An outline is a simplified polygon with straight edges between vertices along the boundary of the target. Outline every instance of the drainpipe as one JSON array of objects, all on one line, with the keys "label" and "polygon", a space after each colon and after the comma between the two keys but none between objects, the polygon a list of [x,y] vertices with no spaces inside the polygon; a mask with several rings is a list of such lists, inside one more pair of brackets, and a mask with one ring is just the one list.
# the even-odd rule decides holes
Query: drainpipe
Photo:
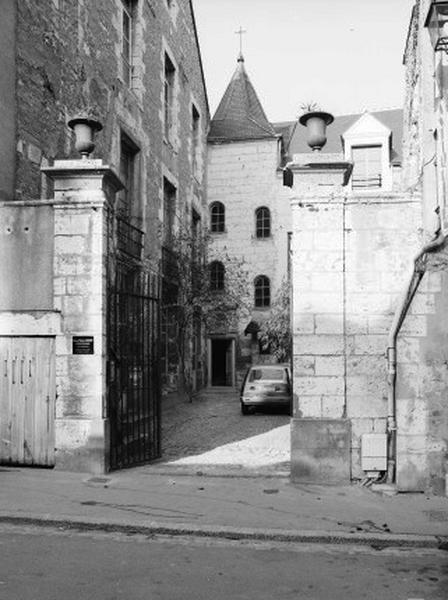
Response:
[{"label": "drainpipe", "polygon": [[388,366],[388,413],[387,420],[388,442],[388,452],[387,481],[390,483],[395,483],[396,473],[396,446],[397,434],[396,411],[396,394],[397,338],[412,301],[426,270],[425,262],[423,259],[426,254],[434,251],[441,247],[445,241],[446,237],[443,233],[438,232],[435,238],[422,248],[414,258],[412,272],[405,293],[396,310],[388,338],[387,358]]}]

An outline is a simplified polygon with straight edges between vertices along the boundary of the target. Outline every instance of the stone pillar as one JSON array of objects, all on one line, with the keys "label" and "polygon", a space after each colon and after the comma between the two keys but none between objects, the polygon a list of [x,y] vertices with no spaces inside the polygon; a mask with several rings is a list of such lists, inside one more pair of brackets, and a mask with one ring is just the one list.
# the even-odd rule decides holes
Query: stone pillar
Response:
[{"label": "stone pillar", "polygon": [[54,309],[61,311],[62,319],[61,334],[56,337],[56,388],[57,392],[55,424],[56,468],[86,472],[103,473],[108,469],[109,435],[106,400],[106,290],[108,222],[108,211],[114,200],[116,191],[122,187],[120,181],[113,171],[99,160],[56,160],[54,166],[42,169],[54,182],[54,270],[53,287]]},{"label": "stone pillar", "polygon": [[344,282],[344,233],[345,199],[343,188],[350,175],[352,164],[338,161],[324,162],[313,155],[313,162],[306,165],[289,165],[295,176],[291,199],[293,221],[292,252],[293,314],[293,379],[294,403],[291,427],[291,476],[293,481],[332,482],[350,482],[350,423],[346,418],[346,394]]}]

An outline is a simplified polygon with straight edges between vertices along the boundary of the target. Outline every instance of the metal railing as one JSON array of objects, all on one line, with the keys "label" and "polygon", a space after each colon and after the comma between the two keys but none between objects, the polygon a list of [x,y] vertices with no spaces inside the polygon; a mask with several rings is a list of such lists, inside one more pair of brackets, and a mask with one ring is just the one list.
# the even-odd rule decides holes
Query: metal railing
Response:
[{"label": "metal railing", "polygon": [[143,231],[132,225],[126,219],[116,216],[117,226],[116,232],[117,238],[117,249],[131,257],[141,260],[144,246],[144,237],[145,235]]},{"label": "metal railing", "polygon": [[379,175],[365,178],[353,176],[352,181],[352,189],[361,189],[382,188],[382,177],[380,173]]}]

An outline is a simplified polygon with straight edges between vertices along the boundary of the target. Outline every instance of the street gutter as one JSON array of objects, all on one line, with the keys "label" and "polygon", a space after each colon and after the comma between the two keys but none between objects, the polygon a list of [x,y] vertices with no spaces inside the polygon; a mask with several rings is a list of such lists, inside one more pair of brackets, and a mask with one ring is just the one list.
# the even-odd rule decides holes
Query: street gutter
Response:
[{"label": "street gutter", "polygon": [[379,550],[390,547],[439,549],[448,551],[448,537],[444,536],[359,532],[354,533],[346,532],[299,531],[295,530],[236,528],[225,526],[199,526],[188,524],[172,524],[152,522],[146,525],[135,525],[109,522],[98,520],[84,520],[75,518],[65,519],[55,519],[38,515],[20,516],[0,515],[0,524],[6,524],[18,526],[30,526],[87,532],[121,533],[127,535],[136,535],[178,537],[189,537],[228,539],[236,541],[265,541],[275,542],[370,546]]}]

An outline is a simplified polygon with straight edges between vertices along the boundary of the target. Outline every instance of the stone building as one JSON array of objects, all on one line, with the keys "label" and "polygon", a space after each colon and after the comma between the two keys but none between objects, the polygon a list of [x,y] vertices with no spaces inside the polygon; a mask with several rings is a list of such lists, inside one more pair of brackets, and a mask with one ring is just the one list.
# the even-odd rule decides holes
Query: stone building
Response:
[{"label": "stone building", "polygon": [[[268,316],[283,281],[292,281],[298,296],[293,299],[296,305],[313,293],[330,294],[336,293],[334,275],[321,269],[319,252],[336,251],[331,234],[327,236],[322,222],[322,233],[314,232],[307,211],[296,237],[303,245],[306,240],[310,247],[303,248],[308,264],[305,282],[291,270],[290,257],[293,221],[288,188],[283,185],[284,167],[294,172],[295,184],[309,171],[311,178],[322,193],[331,190],[331,166],[322,170],[297,167],[318,160],[327,163],[354,162],[354,171],[347,187],[368,206],[377,201],[378,193],[395,207],[395,196],[401,192],[401,159],[402,109],[360,114],[337,116],[327,132],[327,143],[320,153],[312,153],[307,143],[305,128],[297,122],[269,123],[245,69],[244,59],[240,55],[234,74],[212,119],[208,140],[208,197],[212,243],[212,264],[226,252],[243,260],[247,273],[247,310],[232,329],[209,331],[209,384],[214,385],[230,385],[238,383],[249,363],[275,361],[274,357],[263,351],[258,340],[259,327]],[[361,431],[385,431],[386,413],[372,409],[364,415],[359,414],[354,433],[354,452],[359,452]],[[380,282],[379,267],[375,267],[375,274],[364,274],[360,290],[381,296],[381,284],[389,301],[388,281]],[[303,375],[317,377],[321,374],[320,366],[316,373],[309,353],[301,348],[295,359],[295,378]],[[330,304],[316,319],[316,332],[330,334],[332,308]],[[367,353],[373,354],[378,363],[383,364],[383,349],[371,348]],[[321,392],[307,391],[301,394],[303,407],[309,394],[315,402]],[[338,413],[340,401],[334,391],[335,407],[325,409],[327,415]],[[303,373],[300,360],[309,361],[309,368]],[[319,229],[320,211],[312,211]],[[329,355],[333,352],[330,342],[328,348]],[[322,338],[324,344],[331,339]],[[369,372],[371,364],[364,371]]]},{"label": "stone building", "polygon": [[[419,222],[420,232],[418,254],[407,257],[410,265],[405,297],[400,306],[402,327],[398,332],[396,398],[398,416],[398,444],[397,483],[403,490],[428,490],[444,494],[447,471],[448,431],[448,410],[446,401],[448,385],[447,358],[448,331],[447,312],[448,287],[446,238],[448,227],[446,196],[447,184],[447,144],[448,136],[447,105],[448,83],[446,76],[447,57],[445,52],[443,26],[446,21],[446,5],[437,19],[437,3],[424,0],[417,0],[413,8],[404,55],[406,78],[404,122],[404,183],[407,188],[415,190],[421,195]],[[419,318],[418,331],[413,334],[409,331],[409,323]],[[438,20],[441,30],[437,31]]]},{"label": "stone building", "polygon": [[[433,52],[428,33],[430,2],[417,1],[413,10],[404,56],[406,79],[401,184],[393,164],[387,188],[372,190],[361,189],[357,184],[356,154],[327,158],[317,154],[289,165],[295,176],[291,197],[293,220],[293,278],[294,376],[295,405],[292,426],[292,473],[294,480],[335,480],[370,477],[396,485],[399,490],[445,493],[447,439],[446,370],[447,325],[446,316],[446,109],[445,52]],[[342,137],[354,147],[372,145],[372,139],[359,142],[355,139],[364,125],[361,121]],[[377,127],[375,146],[382,128]],[[356,158],[351,174],[350,158]]]},{"label": "stone building", "polygon": [[[103,0],[92,2],[5,0],[0,25],[0,100],[5,128],[0,143],[0,246],[1,260],[0,319],[0,352],[6,369],[0,393],[0,462],[46,465],[72,469],[102,471],[154,458],[160,453],[160,379],[173,379],[165,352],[160,374],[158,355],[160,322],[159,279],[167,279],[170,242],[180,223],[194,222],[197,230],[206,217],[204,178],[208,105],[191,1],[187,0]],[[73,133],[67,123],[77,115],[71,125],[102,124],[102,131],[97,134],[95,155],[102,159],[76,158]],[[193,371],[202,363],[205,346],[198,330],[191,361],[193,376],[200,384],[202,375]]]},{"label": "stone building", "polygon": [[[243,57],[239,56],[236,70],[212,119],[208,139],[208,193],[210,232],[212,240],[210,260],[212,269],[224,268],[220,257],[226,253],[243,261],[247,294],[240,300],[247,306],[231,328],[209,331],[209,383],[214,386],[237,384],[248,365],[253,361],[263,359],[260,355],[257,334],[260,323],[268,315],[271,304],[283,279],[287,277],[288,236],[290,217],[290,210],[286,191],[282,184],[282,140],[268,120],[247,74]],[[224,290],[227,284],[224,273],[219,284]]]}]

